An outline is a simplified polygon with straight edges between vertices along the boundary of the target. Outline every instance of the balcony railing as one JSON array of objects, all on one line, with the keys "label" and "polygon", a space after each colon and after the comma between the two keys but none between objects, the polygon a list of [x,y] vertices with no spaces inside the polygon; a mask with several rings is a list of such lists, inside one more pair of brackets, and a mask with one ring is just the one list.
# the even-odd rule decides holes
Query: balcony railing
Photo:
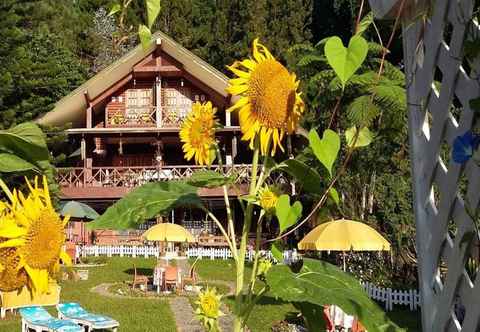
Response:
[{"label": "balcony railing", "polygon": [[[142,185],[149,182],[175,180],[189,178],[194,172],[205,168],[198,166],[180,165],[178,166],[148,167],[104,167],[82,168],[57,168],[57,180],[61,187],[134,187]],[[251,165],[233,165],[223,167],[225,175],[232,176],[235,180],[236,184],[248,184],[251,176]],[[281,174],[275,174],[271,181],[277,183],[288,183],[287,179]],[[212,170],[217,171],[221,168],[218,166],[212,166]]]},{"label": "balcony railing", "polygon": [[156,108],[153,106],[144,106],[146,107],[131,108],[124,111],[117,110],[115,111],[110,109],[107,113],[107,127],[156,127]]}]

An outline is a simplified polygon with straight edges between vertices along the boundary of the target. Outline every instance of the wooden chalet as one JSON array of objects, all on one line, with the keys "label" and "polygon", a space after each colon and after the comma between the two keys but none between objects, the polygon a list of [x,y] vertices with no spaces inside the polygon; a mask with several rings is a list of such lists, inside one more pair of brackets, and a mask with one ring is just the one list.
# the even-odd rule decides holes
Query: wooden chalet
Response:
[{"label": "wooden chalet", "polygon": [[[148,182],[187,178],[199,167],[184,159],[178,134],[181,122],[190,111],[193,101],[211,101],[218,110],[217,114],[224,127],[218,131],[217,136],[226,157],[223,162],[226,173],[235,173],[238,177],[238,189],[245,190],[251,169],[250,165],[251,155],[246,144],[240,144],[238,121],[233,115],[225,111],[232,103],[231,97],[224,91],[228,84],[226,76],[162,33],[156,33],[149,47],[145,49],[139,46],[105,69],[58,102],[53,110],[38,120],[40,124],[57,125],[72,123],[73,128],[67,130],[70,142],[79,146],[79,157],[57,171],[63,200],[77,200],[87,203],[101,213],[110,205],[135,187]],[[188,209],[177,209],[164,219],[182,224],[196,234],[202,231],[217,233],[213,222],[205,222],[205,215],[200,211],[192,211]],[[125,243],[138,236],[141,229],[123,233],[104,231],[97,235],[97,243]],[[221,214],[224,204],[221,188],[204,190],[199,192],[209,206]],[[86,239],[82,228],[75,225],[70,231],[74,240],[79,237]],[[146,222],[145,227],[152,225]]]}]

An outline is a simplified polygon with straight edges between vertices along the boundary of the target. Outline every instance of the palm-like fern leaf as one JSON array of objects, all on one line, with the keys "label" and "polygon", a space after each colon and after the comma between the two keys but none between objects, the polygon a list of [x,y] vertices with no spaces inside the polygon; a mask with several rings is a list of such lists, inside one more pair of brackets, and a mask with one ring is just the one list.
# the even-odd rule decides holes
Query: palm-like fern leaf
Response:
[{"label": "palm-like fern leaf", "polygon": [[373,101],[372,95],[364,95],[354,99],[347,107],[347,116],[350,122],[354,125],[362,127],[365,126],[369,126],[375,118],[379,115],[381,110],[378,107]]},{"label": "palm-like fern leaf", "polygon": [[375,102],[379,104],[384,110],[395,111],[400,111],[405,110],[406,106],[406,100],[405,89],[397,85],[378,84],[380,85],[374,86],[369,90],[374,96]]},{"label": "palm-like fern leaf", "polygon": [[294,53],[292,54],[304,52],[309,52],[313,53],[317,51],[311,44],[305,43],[300,43],[292,46],[286,50],[290,53]]},{"label": "palm-like fern leaf", "polygon": [[297,64],[298,66],[303,67],[311,65],[313,63],[318,62],[325,63],[326,61],[326,57],[324,56],[312,53],[311,54],[307,54],[305,55],[301,58],[300,59]]}]

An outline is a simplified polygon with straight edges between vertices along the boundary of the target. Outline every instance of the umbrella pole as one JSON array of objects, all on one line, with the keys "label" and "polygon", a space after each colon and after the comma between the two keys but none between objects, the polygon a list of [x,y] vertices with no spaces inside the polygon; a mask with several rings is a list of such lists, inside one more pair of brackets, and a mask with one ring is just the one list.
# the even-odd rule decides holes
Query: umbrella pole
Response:
[{"label": "umbrella pole", "polygon": [[342,253],[343,253],[343,271],[346,272],[346,256],[345,258],[346,254],[344,250]]}]

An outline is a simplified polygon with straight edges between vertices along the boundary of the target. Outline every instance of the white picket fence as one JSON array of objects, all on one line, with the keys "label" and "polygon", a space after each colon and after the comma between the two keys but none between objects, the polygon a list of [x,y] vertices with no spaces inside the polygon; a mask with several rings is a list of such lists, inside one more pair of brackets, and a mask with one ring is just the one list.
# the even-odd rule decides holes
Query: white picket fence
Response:
[{"label": "white picket fence", "polygon": [[[159,257],[159,247],[153,246],[90,246],[76,247],[76,257],[97,256],[105,256],[110,257],[115,256],[126,257],[124,256],[133,257]],[[187,257],[196,257],[214,259],[227,259],[232,258],[232,252],[227,248],[207,248],[199,247],[197,248],[188,248],[187,253]],[[295,251],[284,251],[283,255],[285,260],[291,260],[295,258],[298,253]],[[253,250],[248,250],[246,256],[247,260],[252,261],[254,257],[255,253]],[[273,258],[271,252],[262,250],[261,255],[265,257]],[[174,255],[174,253],[167,251],[165,256]]]},{"label": "white picket fence", "polygon": [[[394,305],[408,305],[411,311],[416,311],[420,302],[420,296],[418,290],[393,290],[389,288],[378,287],[371,283],[367,282],[362,282],[361,284],[370,298],[384,303],[386,310],[391,311]],[[105,256],[110,257],[115,256],[126,257],[159,257],[159,247],[153,246],[121,246],[77,246],[77,257],[96,256]],[[228,259],[232,258],[231,251],[227,248],[207,248],[200,247],[196,248],[188,248],[187,253],[187,257],[197,257],[214,260],[215,259]],[[283,253],[284,259],[288,261],[294,260],[297,256],[297,252],[289,250]],[[248,250],[246,257],[247,261],[252,261],[255,253],[253,250]],[[273,258],[270,251],[261,251],[262,256],[266,257]],[[166,256],[175,254],[167,251]]]},{"label": "white picket fence", "polygon": [[374,284],[367,282],[362,282],[361,284],[370,298],[384,303],[386,311],[390,311],[393,309],[393,305],[404,305],[409,306],[410,311],[416,311],[420,303],[420,295],[418,291],[413,289],[407,290],[393,290],[390,288],[384,288],[376,286]]}]

